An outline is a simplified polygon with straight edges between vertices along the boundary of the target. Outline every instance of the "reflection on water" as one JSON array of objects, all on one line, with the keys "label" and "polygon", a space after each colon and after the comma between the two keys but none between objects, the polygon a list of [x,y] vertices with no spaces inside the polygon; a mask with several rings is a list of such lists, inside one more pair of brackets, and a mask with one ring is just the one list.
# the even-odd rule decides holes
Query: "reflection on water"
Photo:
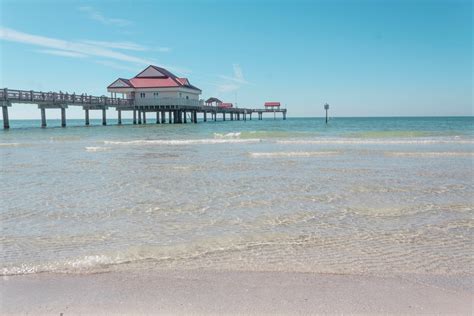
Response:
[{"label": "reflection on water", "polygon": [[2,233],[0,237],[2,274],[19,274],[45,271],[66,272],[91,272],[121,269],[201,268],[387,274],[397,273],[472,274],[473,208],[473,118],[382,119],[339,119],[326,128],[320,119],[300,119],[172,125],[121,126],[36,129],[36,122],[16,122],[18,128],[0,134],[2,178],[0,185],[2,204],[0,215]]}]

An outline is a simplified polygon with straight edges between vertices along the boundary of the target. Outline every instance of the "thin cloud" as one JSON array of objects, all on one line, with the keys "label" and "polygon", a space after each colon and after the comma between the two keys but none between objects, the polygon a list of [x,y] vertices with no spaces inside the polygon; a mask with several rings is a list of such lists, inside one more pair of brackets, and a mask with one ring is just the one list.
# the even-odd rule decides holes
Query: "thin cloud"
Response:
[{"label": "thin cloud", "polygon": [[132,24],[132,22],[128,20],[117,18],[110,18],[105,16],[100,12],[92,7],[88,6],[82,6],[78,8],[78,10],[87,14],[88,18],[99,22],[105,25],[109,25],[121,27],[125,27],[128,26]]},{"label": "thin cloud", "polygon": [[[118,61],[127,62],[143,65],[155,64],[152,60],[147,59],[134,56],[120,52],[114,50],[103,46],[74,41],[69,41],[26,33],[7,28],[0,27],[0,39],[5,41],[16,42],[37,46],[44,47],[54,50],[71,52],[77,54],[76,58],[80,55],[85,55],[89,57],[98,57],[110,59]],[[71,53],[68,57],[72,57]]]},{"label": "thin cloud", "polygon": [[133,67],[117,63],[113,61],[105,60],[96,60],[95,62],[98,64],[111,68],[117,69],[120,70],[125,70],[133,72],[135,71],[136,73],[137,69],[134,67]]},{"label": "thin cloud", "polygon": [[44,49],[46,50],[35,50],[40,53],[58,56],[70,57],[77,58],[83,58],[87,57],[87,55],[80,53],[70,51],[56,50],[50,50]]},{"label": "thin cloud", "polygon": [[152,48],[145,46],[132,42],[114,42],[102,41],[86,40],[82,40],[81,42],[86,44],[95,45],[108,48],[113,48],[122,50],[141,51],[153,51],[167,53],[167,52],[171,52],[171,48],[169,47],[164,47]]},{"label": "thin cloud", "polygon": [[125,50],[140,51],[145,51],[150,50],[146,47],[132,42],[115,42],[99,41],[87,40],[83,40],[82,43],[98,46],[108,48],[112,48]]},{"label": "thin cloud", "polygon": [[242,69],[239,64],[233,64],[233,76],[220,75],[217,77],[220,77],[224,82],[217,84],[216,85],[218,92],[222,92],[223,93],[236,91],[240,89],[242,85],[248,84],[248,81],[245,80]]}]

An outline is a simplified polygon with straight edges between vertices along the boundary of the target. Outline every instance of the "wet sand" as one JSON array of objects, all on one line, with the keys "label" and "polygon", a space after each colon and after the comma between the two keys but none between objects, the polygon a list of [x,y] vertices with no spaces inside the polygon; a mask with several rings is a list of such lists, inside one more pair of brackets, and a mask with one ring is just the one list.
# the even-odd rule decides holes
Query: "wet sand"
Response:
[{"label": "wet sand", "polygon": [[171,313],[190,314],[249,314],[276,313],[283,314],[346,313],[461,314],[470,315],[473,311],[472,277],[410,276],[385,278],[372,276],[338,275],[284,272],[253,272],[186,270],[182,271],[139,271],[81,275],[73,274],[43,274],[3,277],[1,281],[1,314],[47,314],[51,315],[88,314],[108,314],[112,313],[131,314]]}]

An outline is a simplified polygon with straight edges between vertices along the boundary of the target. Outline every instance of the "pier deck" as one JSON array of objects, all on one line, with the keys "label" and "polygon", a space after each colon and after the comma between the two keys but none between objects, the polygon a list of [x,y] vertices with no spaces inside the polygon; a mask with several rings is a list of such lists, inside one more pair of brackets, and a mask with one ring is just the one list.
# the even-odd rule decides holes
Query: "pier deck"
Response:
[{"label": "pier deck", "polygon": [[287,110],[283,108],[274,109],[244,108],[221,108],[214,106],[205,105],[203,100],[192,100],[181,98],[159,98],[153,101],[153,105],[140,105],[135,103],[133,99],[118,98],[114,98],[103,96],[95,96],[81,95],[58,92],[41,92],[30,90],[14,90],[5,88],[0,91],[0,105],[2,106],[3,122],[4,129],[10,128],[8,112],[8,108],[17,103],[30,104],[36,104],[40,110],[41,114],[41,127],[46,127],[46,109],[61,109],[61,126],[66,127],[66,109],[70,106],[81,106],[85,113],[85,125],[89,125],[89,110],[98,110],[102,111],[102,124],[107,125],[106,110],[114,107],[117,111],[118,124],[122,124],[122,111],[131,111],[133,114],[133,124],[146,124],[146,114],[150,112],[156,113],[156,123],[187,123],[189,117],[191,123],[197,123],[197,115],[201,113],[204,122],[210,120],[217,121],[218,114],[224,122],[226,119],[233,120],[247,120],[247,116],[251,121],[253,112],[258,114],[257,120],[263,120],[263,113],[273,113],[275,118],[276,113],[281,113],[285,121]]}]

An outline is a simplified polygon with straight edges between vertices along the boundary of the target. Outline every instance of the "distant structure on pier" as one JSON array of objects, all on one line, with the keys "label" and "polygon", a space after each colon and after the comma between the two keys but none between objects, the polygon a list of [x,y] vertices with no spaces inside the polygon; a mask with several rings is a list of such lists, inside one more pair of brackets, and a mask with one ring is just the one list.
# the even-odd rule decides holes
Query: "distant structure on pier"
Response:
[{"label": "distant structure on pier", "polygon": [[224,109],[228,109],[233,108],[233,104],[231,103],[221,103],[217,106],[220,108]]},{"label": "distant structure on pier", "polygon": [[165,98],[193,100],[198,100],[201,93],[200,89],[190,84],[188,78],[180,78],[163,68],[150,65],[133,78],[129,79],[119,78],[107,87],[107,91],[110,92],[112,97],[116,97],[118,92],[125,98],[134,100],[134,104],[139,105],[155,105],[157,100]]},{"label": "distant structure on pier", "polygon": [[281,102],[265,102],[264,105],[265,108],[272,108],[279,109],[281,104],[279,103]]},{"label": "distant structure on pier", "polygon": [[216,106],[216,107],[223,103],[220,99],[214,97],[210,97],[212,98],[207,99],[205,103],[206,103],[207,106]]}]

